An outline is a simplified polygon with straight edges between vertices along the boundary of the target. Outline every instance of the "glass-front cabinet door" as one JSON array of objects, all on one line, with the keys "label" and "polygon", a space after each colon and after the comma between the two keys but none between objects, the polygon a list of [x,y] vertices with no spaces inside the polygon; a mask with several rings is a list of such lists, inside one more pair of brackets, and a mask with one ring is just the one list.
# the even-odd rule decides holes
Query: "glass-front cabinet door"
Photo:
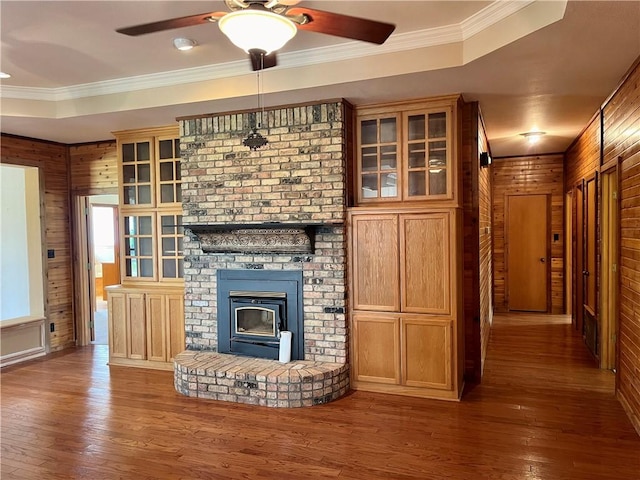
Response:
[{"label": "glass-front cabinet door", "polygon": [[439,110],[437,111],[406,112],[403,117],[405,127],[404,150],[405,166],[403,180],[403,194],[405,200],[420,200],[444,198],[451,198],[451,147],[449,143],[450,135],[450,110]]},{"label": "glass-front cabinet door", "polygon": [[164,137],[157,139],[158,163],[158,205],[177,204],[181,206],[182,199],[181,194],[181,182],[180,143],[179,138]]},{"label": "glass-front cabinet door", "polygon": [[182,225],[181,162],[179,129],[176,125],[149,129],[114,132],[117,140],[119,157],[121,232],[121,274],[123,283],[150,284],[178,284],[183,282],[184,274],[183,246],[184,230]]},{"label": "glass-front cabinet door", "polygon": [[367,113],[363,112],[358,118],[357,169],[357,204],[435,200],[444,200],[453,198],[452,135],[452,124],[453,110],[451,106],[444,105],[431,108],[400,109],[396,112]]},{"label": "glass-front cabinet door", "polygon": [[124,243],[124,277],[128,279],[151,280],[155,279],[154,240],[154,216],[151,214],[147,215],[124,215],[123,218],[124,227],[123,231]]},{"label": "glass-front cabinet door", "polygon": [[183,247],[184,229],[182,225],[182,215],[164,214],[164,213],[159,214],[160,223],[159,227],[160,247],[160,274],[161,280],[168,280],[181,279],[184,277],[183,256],[184,256]]},{"label": "glass-front cabinet door", "polygon": [[132,206],[153,206],[153,163],[152,140],[141,140],[139,141],[124,142],[120,144],[121,166],[121,170],[122,180],[121,184],[122,192],[122,201],[123,205]]},{"label": "glass-front cabinet door", "polygon": [[399,161],[400,115],[389,115],[387,116],[361,118],[358,123],[358,201],[391,201],[399,199],[399,187],[398,180],[400,176]]}]

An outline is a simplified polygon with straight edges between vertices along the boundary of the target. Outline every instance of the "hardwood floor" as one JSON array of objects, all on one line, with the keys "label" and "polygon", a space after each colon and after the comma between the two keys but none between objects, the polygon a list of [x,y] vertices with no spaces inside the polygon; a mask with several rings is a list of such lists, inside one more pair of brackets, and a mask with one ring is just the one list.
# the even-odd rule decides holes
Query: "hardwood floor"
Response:
[{"label": "hardwood floor", "polygon": [[105,346],[92,346],[53,354],[45,359],[5,368],[1,374],[1,479],[281,479],[456,479],[545,480],[640,479],[640,440],[613,394],[613,374],[596,369],[586,349],[563,317],[523,316],[496,316],[482,385],[469,389],[460,403],[355,392],[335,402],[317,407],[294,409],[274,409],[187,398],[174,391],[170,372],[106,366],[107,351]]}]

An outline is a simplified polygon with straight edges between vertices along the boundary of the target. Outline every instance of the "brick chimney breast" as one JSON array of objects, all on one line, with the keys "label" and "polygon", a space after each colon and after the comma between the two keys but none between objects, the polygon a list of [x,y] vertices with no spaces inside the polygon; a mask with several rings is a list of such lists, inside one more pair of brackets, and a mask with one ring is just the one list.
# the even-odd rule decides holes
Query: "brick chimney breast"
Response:
[{"label": "brick chimney breast", "polygon": [[[305,360],[348,364],[348,337],[346,317],[346,237],[344,225],[346,214],[346,147],[345,102],[331,102],[265,110],[258,132],[268,139],[268,145],[253,151],[241,143],[261,115],[254,113],[223,114],[180,119],[182,167],[183,222],[187,231],[184,247],[185,263],[185,331],[188,350],[217,351],[217,298],[216,271],[224,269],[301,270],[303,274],[304,350]],[[249,225],[253,227],[275,223],[287,226],[314,225],[313,249],[310,253],[290,252],[235,252],[205,253],[198,237],[188,227],[194,226]]]}]

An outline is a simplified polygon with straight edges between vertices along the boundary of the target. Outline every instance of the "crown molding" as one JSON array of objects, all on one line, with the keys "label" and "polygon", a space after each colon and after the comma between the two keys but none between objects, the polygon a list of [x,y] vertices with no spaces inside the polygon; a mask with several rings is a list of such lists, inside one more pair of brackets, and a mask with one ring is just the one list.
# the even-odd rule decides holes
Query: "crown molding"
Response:
[{"label": "crown molding", "polygon": [[496,1],[466,19],[459,24],[462,31],[463,40],[467,40],[473,36],[534,3],[537,0],[505,0],[501,1]]},{"label": "crown molding", "polygon": [[[462,42],[539,0],[497,0],[478,12],[460,23],[411,32],[394,34],[382,45],[372,45],[361,42],[349,42],[342,44],[316,48],[296,52],[284,53],[278,56],[279,68],[292,68],[364,57],[437,46]],[[49,101],[54,102],[144,90],[253,74],[247,70],[247,59],[232,62],[102,81],[65,87],[45,88],[0,85],[0,98],[27,100]]]}]

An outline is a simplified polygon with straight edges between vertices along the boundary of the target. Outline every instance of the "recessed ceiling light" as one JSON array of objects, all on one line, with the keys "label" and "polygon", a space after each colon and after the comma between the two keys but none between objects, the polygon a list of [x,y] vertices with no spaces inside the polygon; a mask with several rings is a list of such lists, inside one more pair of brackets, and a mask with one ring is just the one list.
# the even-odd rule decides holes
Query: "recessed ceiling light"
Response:
[{"label": "recessed ceiling light", "polygon": [[538,141],[542,136],[546,134],[546,132],[540,131],[529,131],[531,132],[527,132],[520,134],[520,135],[524,136],[528,141],[532,145],[538,142]]},{"label": "recessed ceiling light", "polygon": [[197,44],[194,40],[186,38],[175,38],[173,41],[174,46],[179,50],[184,51],[191,50]]},{"label": "recessed ceiling light", "polygon": [[7,79],[11,77],[11,75],[4,72],[0,72],[0,79]]}]

